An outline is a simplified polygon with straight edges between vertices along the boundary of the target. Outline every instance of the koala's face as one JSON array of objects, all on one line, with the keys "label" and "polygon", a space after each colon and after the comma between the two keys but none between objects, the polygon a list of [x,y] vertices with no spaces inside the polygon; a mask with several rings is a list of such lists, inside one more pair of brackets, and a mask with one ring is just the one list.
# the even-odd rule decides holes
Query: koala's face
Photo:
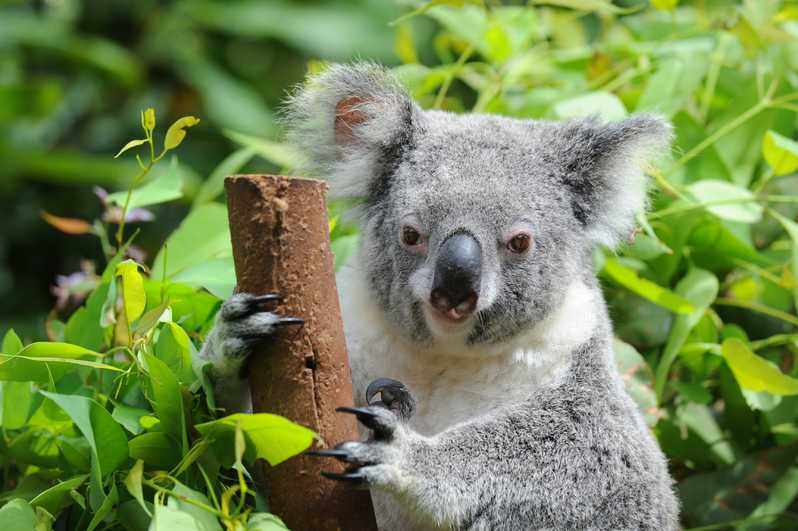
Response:
[{"label": "koala's face", "polygon": [[425,113],[424,127],[415,133],[412,148],[406,150],[394,168],[389,189],[367,210],[364,236],[365,266],[372,286],[389,318],[411,337],[418,340],[461,338],[470,344],[492,343],[506,340],[542,320],[583,265],[583,257],[588,246],[573,215],[567,189],[557,184],[562,165],[550,147],[555,129],[546,125],[484,116],[455,116],[442,113]]},{"label": "koala's face", "polygon": [[292,101],[293,137],[310,156],[314,168],[333,180],[333,187],[364,198],[362,263],[355,265],[366,273],[373,294],[391,323],[407,337],[421,342],[481,345],[502,342],[535,326],[557,307],[567,287],[578,277],[592,275],[590,252],[597,243],[611,244],[632,228],[634,211],[644,204],[644,181],[639,166],[641,153],[666,141],[669,128],[656,118],[640,117],[606,126],[592,120],[562,123],[517,120],[483,115],[461,115],[420,110],[382,70],[367,66],[335,67],[314,81]]}]

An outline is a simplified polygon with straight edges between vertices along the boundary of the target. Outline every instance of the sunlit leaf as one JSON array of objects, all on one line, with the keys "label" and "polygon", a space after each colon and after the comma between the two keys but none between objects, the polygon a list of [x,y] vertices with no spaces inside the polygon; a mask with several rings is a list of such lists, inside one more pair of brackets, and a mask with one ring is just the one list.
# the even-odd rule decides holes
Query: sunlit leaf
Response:
[{"label": "sunlit leaf", "polygon": [[51,515],[58,515],[61,510],[72,503],[72,499],[70,495],[70,491],[79,487],[86,481],[89,475],[79,475],[63,481],[44,491],[31,500],[31,506],[45,508]]},{"label": "sunlit leaf", "polygon": [[753,193],[744,188],[729,182],[709,179],[705,179],[692,184],[687,189],[696,199],[699,203],[706,204],[706,209],[718,217],[732,221],[737,221],[747,223],[756,223],[762,218],[763,208],[757,201]]},{"label": "sunlit leaf", "polygon": [[197,125],[200,121],[199,119],[193,116],[185,116],[175,121],[167,130],[164,140],[164,150],[171,150],[179,146],[182,142],[186,135],[186,129]]},{"label": "sunlit leaf", "polygon": [[753,353],[744,342],[735,338],[724,340],[722,347],[722,354],[742,389],[759,392],[763,391],[776,395],[798,395],[798,379],[785,375],[773,364],[767,360]]},{"label": "sunlit leaf", "polygon": [[162,361],[153,355],[144,354],[153,394],[152,404],[164,430],[181,449],[182,455],[188,448],[183,400],[179,382],[169,367]]},{"label": "sunlit leaf", "polygon": [[762,155],[770,166],[776,176],[789,174],[798,169],[798,142],[784,136],[770,129],[764,136],[762,144]]},{"label": "sunlit leaf", "polygon": [[144,281],[143,277],[139,271],[139,265],[132,260],[125,260],[118,265],[116,269],[116,275],[122,278],[122,293],[124,304],[125,314],[129,323],[131,323],[139,318],[142,314],[146,306],[146,296],[144,288]]},{"label": "sunlit leaf", "polygon": [[619,284],[649,300],[676,313],[683,314],[688,314],[696,310],[689,301],[668,289],[641,277],[633,270],[625,266],[617,258],[607,257],[604,263],[603,273]]},{"label": "sunlit leaf", "polygon": [[236,426],[239,425],[244,434],[247,444],[246,458],[250,462],[256,458],[264,458],[273,466],[307,449],[313,441],[314,433],[308,429],[280,416],[266,413],[250,414],[237,413],[214,421],[196,425],[195,428],[201,433],[216,440],[220,443],[216,447],[225,451],[219,458],[231,463],[234,459],[234,438]]},{"label": "sunlit leaf", "polygon": [[249,516],[247,523],[247,531],[286,531],[288,529],[280,518],[270,513],[254,513]]},{"label": "sunlit leaf", "polygon": [[[152,205],[164,203],[178,199],[183,196],[183,180],[180,166],[176,157],[172,157],[168,167],[162,172],[154,170],[155,177],[132,191],[128,205],[128,211]],[[122,191],[111,194],[107,197],[107,202],[122,207],[126,204],[128,191]]]},{"label": "sunlit leaf", "polygon": [[11,530],[28,530],[33,531],[36,527],[36,517],[34,511],[28,503],[28,502],[22,499],[14,499],[0,507],[0,520],[3,524],[4,528]]},{"label": "sunlit leaf", "polygon": [[[101,354],[79,346],[66,343],[48,342],[39,342],[28,345],[15,355],[11,356],[3,354],[0,355],[0,380],[11,381],[23,381],[48,382],[51,377],[57,379],[69,369],[69,363],[77,361],[101,358]],[[48,361],[37,361],[37,357]]]},{"label": "sunlit leaf", "polygon": [[125,152],[131,149],[142,145],[148,143],[148,139],[135,139],[137,140],[132,140],[125,144],[115,156],[114,158],[117,158]]},{"label": "sunlit leaf", "polygon": [[591,116],[598,116],[607,121],[615,121],[620,120],[627,116],[627,111],[624,105],[618,97],[611,93],[605,92],[595,92],[560,101],[554,105],[553,111],[556,117],[562,119]]},{"label": "sunlit leaf", "polygon": [[153,108],[147,108],[142,114],[142,122],[143,128],[149,131],[154,130],[156,124],[156,120],[155,111]]}]

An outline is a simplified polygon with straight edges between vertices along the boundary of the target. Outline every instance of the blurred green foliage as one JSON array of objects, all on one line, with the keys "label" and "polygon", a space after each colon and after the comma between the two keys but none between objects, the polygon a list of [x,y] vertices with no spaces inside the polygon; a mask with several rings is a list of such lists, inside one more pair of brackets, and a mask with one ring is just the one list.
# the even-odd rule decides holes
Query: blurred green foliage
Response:
[{"label": "blurred green foliage", "polygon": [[[594,114],[615,121],[634,111],[655,111],[667,116],[675,126],[675,149],[647,170],[652,177],[651,212],[639,217],[639,228],[619,251],[595,254],[618,337],[616,352],[621,373],[668,456],[682,500],[685,527],[794,529],[798,520],[798,316],[798,142],[798,3],[778,0],[537,0],[505,3],[479,0],[307,2],[268,1],[86,2],[65,1],[0,3],[0,154],[0,191],[12,212],[0,229],[0,291],[8,301],[3,310],[29,337],[69,343],[102,355],[43,342],[0,372],[4,395],[30,407],[3,411],[4,489],[3,500],[23,498],[0,509],[21,518],[77,518],[85,526],[100,513],[113,526],[114,512],[101,501],[133,511],[143,477],[147,502],[163,507],[163,471],[215,501],[216,492],[202,483],[197,466],[174,464],[206,454],[206,431],[164,433],[159,418],[191,418],[168,406],[170,393],[152,394],[153,381],[174,378],[199,418],[214,419],[211,394],[200,391],[202,372],[180,366],[183,353],[202,340],[221,298],[232,292],[233,280],[225,208],[219,201],[224,175],[247,170],[290,170],[293,153],[281,141],[274,113],[286,89],[322,60],[373,59],[390,64],[423,107],[555,119]],[[116,474],[96,476],[90,440],[67,402],[55,394],[89,396],[120,425],[167,437],[180,450],[169,463],[147,453],[126,433],[128,455],[140,460],[116,461]],[[139,170],[133,157],[109,158],[137,132],[140,108],[163,108],[170,121],[188,113],[202,117],[177,157],[163,162],[128,197],[125,190]],[[331,205],[331,232],[338,266],[357,242],[357,232],[340,219],[341,205]],[[247,443],[214,449],[233,466],[224,485],[244,485],[242,454],[260,449]],[[113,236],[121,220],[140,230],[123,263]],[[58,305],[40,326],[52,303],[44,289],[56,274],[77,271],[83,256],[98,264],[57,281]],[[129,372],[140,389],[123,396],[113,370]],[[58,504],[35,501],[57,479],[64,480]],[[10,334],[2,351],[9,360],[23,348]],[[124,192],[93,197],[88,184]],[[160,359],[167,368],[154,377],[150,358]],[[168,311],[160,324],[144,317]],[[73,362],[42,361],[58,354]],[[79,501],[95,493],[87,511]],[[236,499],[258,505],[251,495]],[[135,263],[150,266],[148,276]]]}]

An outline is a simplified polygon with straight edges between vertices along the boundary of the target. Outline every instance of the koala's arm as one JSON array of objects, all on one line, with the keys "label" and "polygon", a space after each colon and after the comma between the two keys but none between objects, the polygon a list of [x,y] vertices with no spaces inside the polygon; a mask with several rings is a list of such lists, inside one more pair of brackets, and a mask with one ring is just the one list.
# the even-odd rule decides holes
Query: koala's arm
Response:
[{"label": "koala's arm", "polygon": [[343,443],[328,453],[357,467],[342,475],[330,476],[390,492],[410,513],[435,526],[458,529],[499,529],[572,528],[624,529],[677,529],[675,498],[664,471],[665,463],[646,429],[629,428],[639,421],[633,405],[604,383],[576,379],[501,411],[451,428],[431,438],[420,435],[401,422],[391,411],[380,407],[356,408],[351,411],[375,433],[372,441]]},{"label": "koala's arm", "polygon": [[258,296],[240,292],[224,302],[217,316],[215,324],[197,355],[201,362],[211,362],[212,367],[210,373],[214,389],[214,396],[218,405],[229,413],[251,411],[251,402],[248,381],[244,373],[245,362],[255,345],[270,338],[277,328],[284,325],[301,324],[301,319],[280,316],[266,310],[269,304],[280,298],[273,294]]}]

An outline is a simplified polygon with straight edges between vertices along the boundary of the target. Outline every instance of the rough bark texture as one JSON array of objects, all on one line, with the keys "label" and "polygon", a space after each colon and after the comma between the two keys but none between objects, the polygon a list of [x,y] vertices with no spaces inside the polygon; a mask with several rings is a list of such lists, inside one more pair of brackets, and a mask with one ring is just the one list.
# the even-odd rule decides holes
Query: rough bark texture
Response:
[{"label": "rough bark texture", "polygon": [[[239,291],[261,294],[277,291],[283,298],[277,313],[303,318],[306,322],[301,329],[287,328],[252,356],[249,372],[254,411],[277,413],[316,431],[327,444],[359,438],[354,417],[335,413],[335,407],[352,404],[352,386],[336,288],[325,204],[326,185],[323,181],[270,175],[243,175],[226,178],[231,236]],[[371,501],[367,491],[356,491],[346,485],[319,477],[320,470],[342,471],[343,467],[334,460],[297,456],[273,468],[264,462],[263,469],[271,509],[293,530],[363,530],[376,529]]]}]

